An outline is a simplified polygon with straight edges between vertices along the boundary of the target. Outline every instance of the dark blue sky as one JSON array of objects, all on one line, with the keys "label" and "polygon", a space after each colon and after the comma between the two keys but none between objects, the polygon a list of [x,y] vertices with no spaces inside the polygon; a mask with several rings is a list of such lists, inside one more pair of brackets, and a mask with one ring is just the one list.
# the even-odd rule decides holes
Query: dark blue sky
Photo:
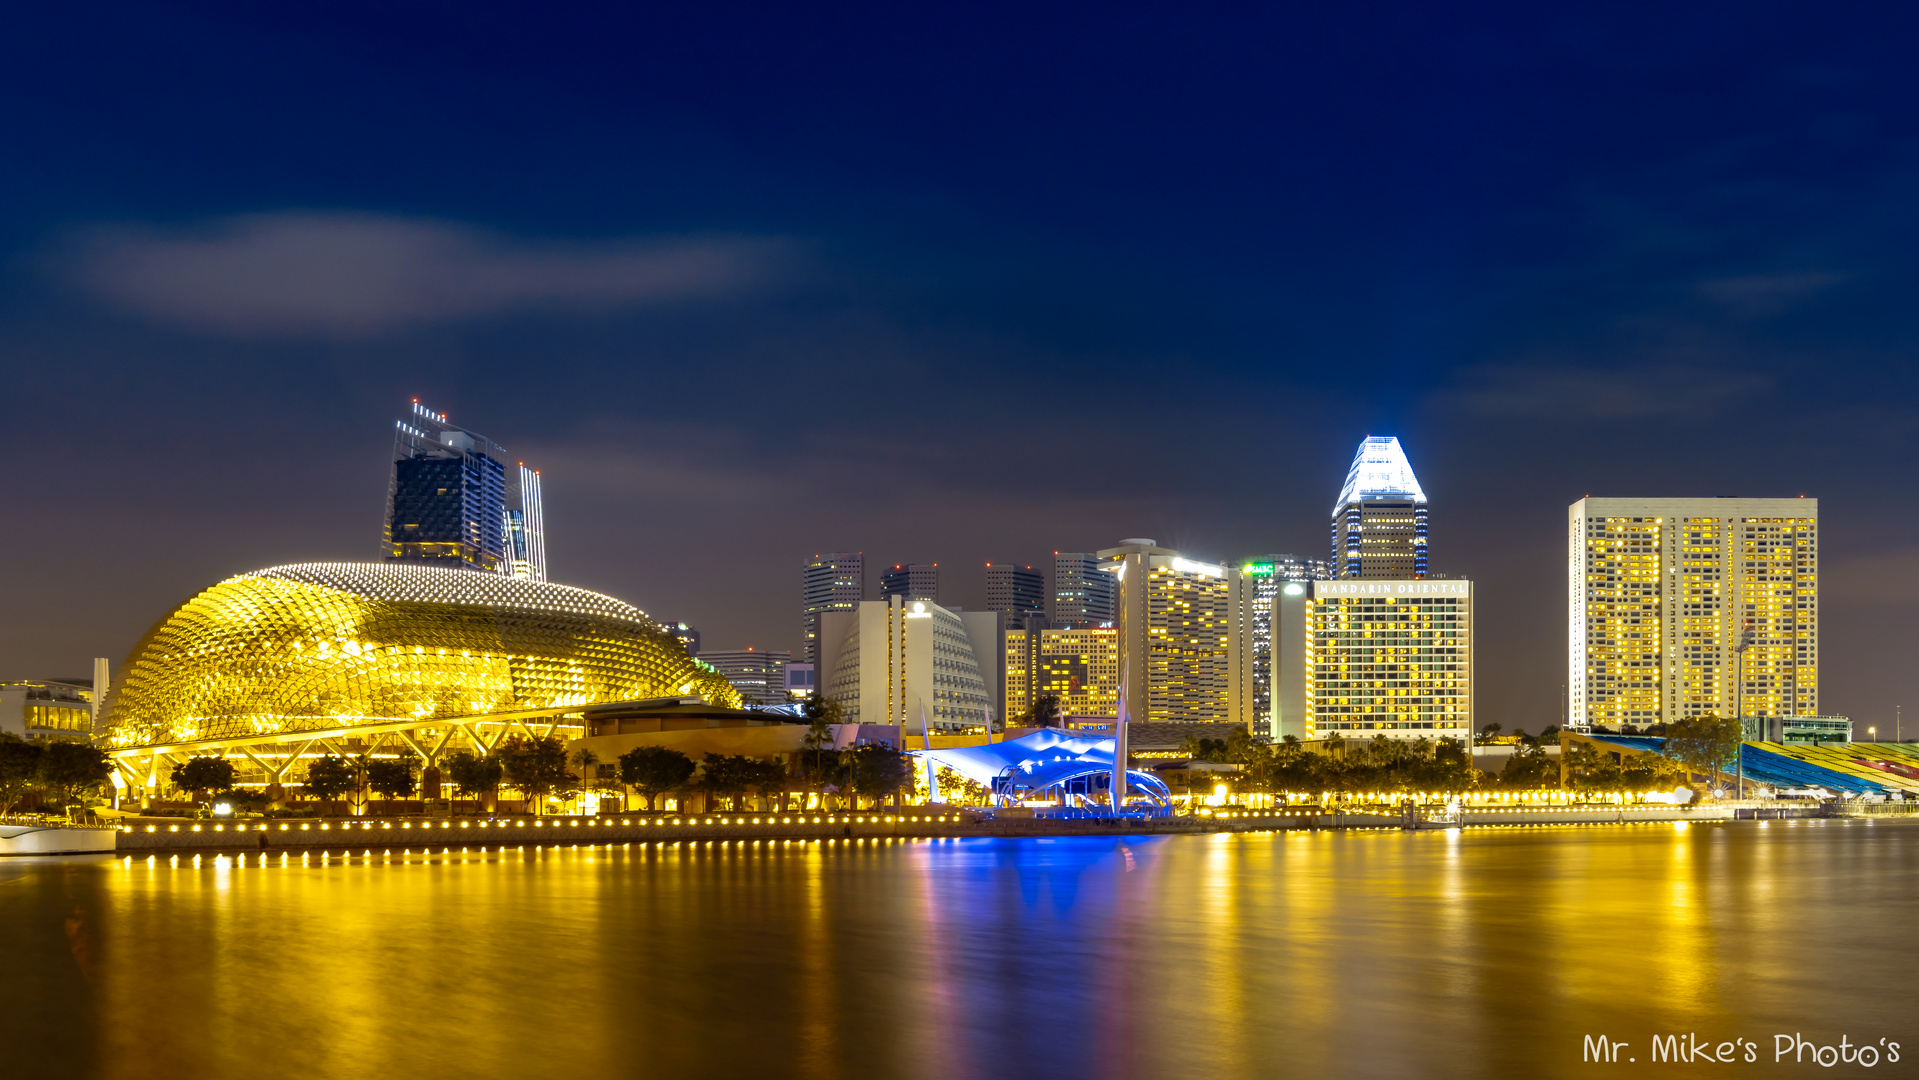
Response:
[{"label": "dark blue sky", "polygon": [[982,564],[1151,536],[1215,559],[1326,549],[1328,509],[1361,435],[1401,435],[1432,500],[1436,567],[1480,581],[1481,719],[1534,728],[1556,719],[1565,662],[1564,507],[1580,495],[1817,495],[1825,524],[1823,710],[1878,722],[1919,697],[1909,610],[1919,603],[1919,510],[1906,490],[1914,462],[1919,211],[1915,18],[1900,6],[1704,5],[1231,9],[847,6],[829,14],[708,4],[635,11],[443,4],[144,4],[12,11],[0,36],[0,372],[13,524],[0,676],[78,674],[97,653],[119,658],[167,607],[223,575],[284,561],[375,556],[392,420],[415,395],[544,469],[554,575],[700,625],[711,648],[795,643],[798,562],[813,550],[863,549],[872,561],[939,560],[951,603],[983,602]]}]

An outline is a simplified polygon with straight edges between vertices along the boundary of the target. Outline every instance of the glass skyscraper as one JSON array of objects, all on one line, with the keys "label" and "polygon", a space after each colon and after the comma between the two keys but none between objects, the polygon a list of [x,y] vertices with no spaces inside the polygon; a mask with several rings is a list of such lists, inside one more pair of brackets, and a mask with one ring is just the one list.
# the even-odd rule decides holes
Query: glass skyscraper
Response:
[{"label": "glass skyscraper", "polygon": [[546,581],[543,519],[538,472],[518,462],[509,465],[506,449],[486,437],[453,424],[415,400],[409,416],[397,422],[383,543],[383,557],[389,561],[473,569],[524,580]]},{"label": "glass skyscraper", "polygon": [[1332,576],[1324,560],[1300,558],[1289,554],[1269,554],[1245,562],[1237,568],[1236,582],[1247,594],[1236,608],[1236,617],[1246,623],[1239,631],[1249,643],[1252,687],[1248,699],[1251,710],[1248,720],[1262,732],[1271,713],[1272,662],[1271,627],[1275,601],[1284,583],[1328,580]]},{"label": "glass skyscraper", "polygon": [[1332,512],[1331,576],[1335,579],[1421,579],[1429,574],[1427,499],[1396,437],[1368,437],[1362,441]]},{"label": "glass skyscraper", "polygon": [[1114,584],[1112,575],[1101,570],[1101,561],[1094,552],[1055,552],[1051,620],[1055,626],[1065,628],[1110,627],[1114,620]]},{"label": "glass skyscraper", "polygon": [[1045,586],[1043,574],[1034,567],[1007,563],[988,563],[986,567],[987,609],[1004,613],[1008,627],[1026,627],[1045,621]]}]

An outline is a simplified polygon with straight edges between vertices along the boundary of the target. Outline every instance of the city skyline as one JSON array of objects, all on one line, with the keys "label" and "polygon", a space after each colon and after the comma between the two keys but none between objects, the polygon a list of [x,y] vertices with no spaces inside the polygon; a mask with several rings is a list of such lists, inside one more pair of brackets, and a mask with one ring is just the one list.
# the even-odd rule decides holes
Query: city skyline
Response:
[{"label": "city skyline", "polygon": [[[1919,696],[1902,612],[1919,593],[1918,511],[1879,498],[1915,453],[1911,231],[1907,137],[1919,116],[1899,18],[1871,11],[1826,34],[1784,11],[1585,15],[1284,13],[1032,21],[1021,36],[902,9],[819,30],[792,12],[740,23],[701,9],[662,29],[647,12],[578,12],[530,22],[391,10],[215,12],[187,6],[97,18],[49,7],[23,15],[6,70],[21,101],[0,209],[0,386],[17,407],[0,435],[31,523],[8,537],[19,606],[36,618],[0,631],[6,677],[72,677],[100,655],[123,659],[155,616],[210,581],[284,562],[365,558],[383,506],[394,403],[416,397],[542,468],[551,576],[696,626],[714,646],[799,650],[791,568],[815,551],[864,550],[872,563],[1031,564],[1141,535],[1222,564],[1264,552],[1325,553],[1328,507],[1363,436],[1399,437],[1434,505],[1435,571],[1477,581],[1478,716],[1511,725],[1558,717],[1565,684],[1563,510],[1584,495],[1815,497],[1822,501],[1820,710],[1882,723]],[[944,602],[983,608],[984,585],[952,572]]]}]

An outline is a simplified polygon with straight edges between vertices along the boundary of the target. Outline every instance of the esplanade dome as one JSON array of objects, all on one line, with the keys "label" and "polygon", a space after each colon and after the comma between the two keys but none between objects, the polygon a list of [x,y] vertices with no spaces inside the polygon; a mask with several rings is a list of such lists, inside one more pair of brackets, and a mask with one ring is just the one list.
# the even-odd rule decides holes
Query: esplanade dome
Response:
[{"label": "esplanade dome", "polygon": [[116,749],[331,730],[396,721],[484,716],[493,713],[686,695],[737,708],[738,693],[718,674],[690,659],[682,644],[637,608],[614,598],[574,587],[509,578],[479,571],[397,563],[308,563],[273,567],[229,578],[196,595],[160,620],[136,646],[107,700],[106,743]]}]

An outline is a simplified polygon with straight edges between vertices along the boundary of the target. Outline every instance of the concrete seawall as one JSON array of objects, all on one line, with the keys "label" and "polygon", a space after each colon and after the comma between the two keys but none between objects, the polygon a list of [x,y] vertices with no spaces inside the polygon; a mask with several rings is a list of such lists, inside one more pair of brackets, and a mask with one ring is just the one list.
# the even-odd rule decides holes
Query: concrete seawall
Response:
[{"label": "concrete seawall", "polygon": [[118,834],[112,828],[0,824],[0,856],[18,856],[99,853],[115,851]]}]

